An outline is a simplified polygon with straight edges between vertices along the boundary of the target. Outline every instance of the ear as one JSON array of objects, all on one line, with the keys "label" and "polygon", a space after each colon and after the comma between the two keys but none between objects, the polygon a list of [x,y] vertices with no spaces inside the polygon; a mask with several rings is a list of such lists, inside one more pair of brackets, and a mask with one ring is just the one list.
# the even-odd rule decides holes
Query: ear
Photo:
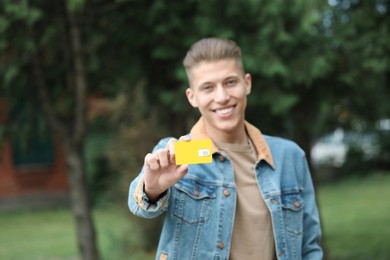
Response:
[{"label": "ear", "polygon": [[192,107],[193,106],[195,108],[199,107],[198,106],[197,100],[196,100],[193,89],[191,88],[187,88],[186,91],[186,95],[188,100]]},{"label": "ear", "polygon": [[244,78],[246,87],[246,93],[248,96],[251,92],[251,86],[252,82],[251,75],[248,73],[246,73]]}]

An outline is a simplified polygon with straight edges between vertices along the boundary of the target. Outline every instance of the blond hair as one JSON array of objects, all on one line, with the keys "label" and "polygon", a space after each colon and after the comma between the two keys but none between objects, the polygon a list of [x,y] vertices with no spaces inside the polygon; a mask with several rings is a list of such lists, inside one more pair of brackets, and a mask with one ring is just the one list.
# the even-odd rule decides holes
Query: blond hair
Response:
[{"label": "blond hair", "polygon": [[241,57],[241,49],[234,41],[225,39],[217,38],[204,38],[193,44],[188,51],[183,61],[184,66],[188,75],[189,71],[194,67],[200,63],[203,62],[217,61],[225,59],[232,59],[236,61],[239,66],[244,70]]}]

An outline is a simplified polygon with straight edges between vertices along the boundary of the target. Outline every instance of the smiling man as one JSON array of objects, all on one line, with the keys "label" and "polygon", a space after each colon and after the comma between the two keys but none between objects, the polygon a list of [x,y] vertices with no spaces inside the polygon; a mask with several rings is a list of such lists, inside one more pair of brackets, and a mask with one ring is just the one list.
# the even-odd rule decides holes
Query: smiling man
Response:
[{"label": "smiling man", "polygon": [[190,103],[193,107],[198,108],[203,117],[207,133],[212,140],[230,143],[244,143],[248,140],[245,132],[244,121],[247,98],[251,89],[251,78],[250,74],[245,74],[239,61],[232,59],[225,59],[214,61],[204,61],[194,65],[190,64],[186,66],[191,87],[185,92]]},{"label": "smiling man", "polygon": [[[134,214],[146,218],[151,218],[166,214],[157,252],[156,259],[296,259],[322,259],[322,250],[320,244],[321,231],[313,186],[304,152],[293,142],[280,138],[263,135],[256,127],[245,121],[245,111],[252,84],[250,74],[245,73],[241,58],[241,50],[234,41],[216,38],[206,38],[197,42],[189,49],[183,63],[186,70],[190,86],[186,91],[187,99],[192,106],[200,111],[201,117],[191,130],[190,134],[182,136],[178,140],[171,138],[162,139],[151,153],[147,154],[140,175],[130,184],[129,199],[129,208]],[[183,141],[211,139],[213,145],[211,164],[175,165],[174,143]]]}]

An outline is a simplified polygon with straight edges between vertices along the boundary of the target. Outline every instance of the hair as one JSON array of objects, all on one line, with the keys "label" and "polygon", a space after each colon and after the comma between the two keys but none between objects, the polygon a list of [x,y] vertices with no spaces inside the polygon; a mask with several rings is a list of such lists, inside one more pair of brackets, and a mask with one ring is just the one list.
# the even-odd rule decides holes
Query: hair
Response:
[{"label": "hair", "polygon": [[234,41],[225,39],[217,38],[205,38],[196,42],[191,46],[186,55],[183,61],[184,66],[188,76],[188,72],[194,67],[200,63],[203,62],[217,61],[225,59],[232,59],[236,61],[239,66],[244,70],[241,57],[241,49]]}]

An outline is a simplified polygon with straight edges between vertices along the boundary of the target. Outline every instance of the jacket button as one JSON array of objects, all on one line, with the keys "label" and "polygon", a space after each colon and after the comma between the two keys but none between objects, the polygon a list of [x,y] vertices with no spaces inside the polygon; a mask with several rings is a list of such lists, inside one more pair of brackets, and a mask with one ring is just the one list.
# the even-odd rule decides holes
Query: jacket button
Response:
[{"label": "jacket button", "polygon": [[223,192],[224,196],[226,197],[230,195],[230,191],[227,189],[226,188]]},{"label": "jacket button", "polygon": [[296,197],[294,197],[294,206],[297,208],[299,208],[300,205],[299,202],[298,202]]},{"label": "jacket button", "polygon": [[218,245],[219,248],[222,249],[224,248],[224,243],[222,242],[221,241]]},{"label": "jacket button", "polygon": [[224,157],[221,155],[219,155],[218,159],[221,163],[222,162],[224,161]]}]

